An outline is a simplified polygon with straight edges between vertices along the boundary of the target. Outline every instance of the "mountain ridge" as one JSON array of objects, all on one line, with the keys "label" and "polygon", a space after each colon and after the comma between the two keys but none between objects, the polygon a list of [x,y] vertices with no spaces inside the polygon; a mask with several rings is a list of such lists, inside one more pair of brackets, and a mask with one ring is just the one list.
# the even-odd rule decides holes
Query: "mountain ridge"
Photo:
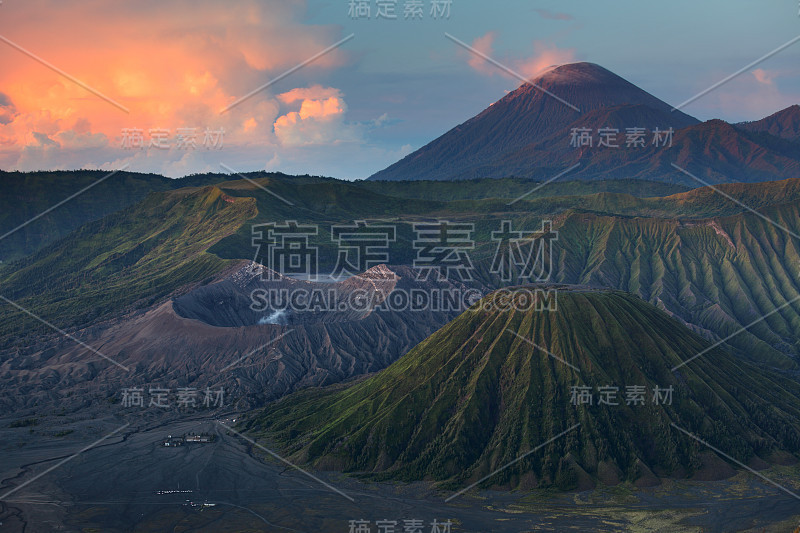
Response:
[{"label": "mountain ridge", "polygon": [[791,141],[800,141],[800,105],[795,104],[786,108],[764,118],[760,120],[741,122],[734,125],[738,128],[753,132],[764,132]]},{"label": "mountain ridge", "polygon": [[[698,186],[697,182],[672,168],[671,163],[696,166],[702,178],[714,183],[738,181],[766,181],[800,176],[800,150],[786,143],[800,135],[800,119],[796,111],[787,112],[793,119],[785,119],[781,112],[756,123],[731,125],[718,119],[702,122],[682,112],[602,67],[592,63],[572,63],[551,69],[529,83],[525,83],[478,114],[400,160],[367,178],[374,181],[415,180],[457,180],[481,178],[503,178],[513,176],[544,180],[577,163],[582,164],[566,178],[588,180],[628,178]],[[598,130],[614,127],[621,147],[598,149]],[[574,146],[574,132],[582,128],[593,133],[593,146]],[[647,131],[643,144],[627,146],[626,132],[635,128]],[[656,127],[663,132],[671,129],[675,133],[667,146],[660,146],[653,140]],[[571,108],[573,101],[580,112]],[[776,137],[776,131],[787,138]]]},{"label": "mountain ridge", "polygon": [[[449,488],[480,480],[545,442],[544,449],[492,477],[483,487],[584,489],[598,482],[612,484],[624,481],[650,485],[665,477],[722,476],[731,473],[694,441],[670,427],[671,423],[696,433],[746,464],[789,461],[800,448],[799,407],[780,395],[800,389],[796,382],[757,368],[711,345],[643,300],[619,291],[588,289],[572,290],[561,287],[558,312],[486,310],[486,304],[498,295],[491,295],[428,338],[387,369],[352,385],[299,392],[252,416],[243,427],[278,443],[290,459],[319,468],[369,474],[380,479],[437,481]],[[674,389],[674,402],[646,406],[576,404],[570,399],[572,386],[616,386],[623,390],[631,385]],[[707,349],[707,353],[676,371],[670,369]],[[550,441],[572,427],[575,431]]]}]

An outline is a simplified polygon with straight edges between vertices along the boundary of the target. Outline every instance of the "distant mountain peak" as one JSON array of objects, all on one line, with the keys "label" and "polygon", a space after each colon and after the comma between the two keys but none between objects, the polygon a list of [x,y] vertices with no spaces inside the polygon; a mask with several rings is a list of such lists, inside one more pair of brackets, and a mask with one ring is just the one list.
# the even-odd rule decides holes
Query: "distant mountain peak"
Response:
[{"label": "distant mountain peak", "polygon": [[597,64],[589,62],[576,62],[574,63],[568,63],[552,67],[537,77],[539,79],[556,82],[584,83],[588,82],[603,83],[613,82],[624,79],[619,76]]},{"label": "distant mountain peak", "polygon": [[770,115],[760,120],[744,122],[739,124],[754,124],[766,121],[781,119],[788,117],[796,116],[800,116],[800,105],[796,104],[793,104]]},{"label": "distant mountain peak", "polygon": [[[529,148],[557,136],[559,140],[569,139],[569,128],[574,126],[576,121],[594,112],[625,105],[632,106],[626,114],[626,127],[653,127],[678,129],[696,124],[698,120],[679,111],[672,112],[672,106],[603,67],[588,61],[556,66],[533,78],[530,83],[524,83],[477,115],[391,166],[373,175],[370,179],[383,180],[444,180],[524,175],[544,166],[540,160],[510,165],[508,158],[520,150],[532,153]],[[559,161],[556,166],[563,167],[563,161]]]},{"label": "distant mountain peak", "polygon": [[791,141],[800,141],[800,105],[794,104],[760,120],[736,124],[736,127],[747,131],[761,133],[767,133]]},{"label": "distant mountain peak", "polygon": [[626,86],[630,88],[635,87],[624,79],[601,66],[591,62],[578,62],[551,66],[530,79],[530,82],[523,83],[508,95],[512,97],[523,95],[538,95],[545,96],[540,89],[553,90],[559,90],[580,91],[590,87],[602,90],[612,90]]}]

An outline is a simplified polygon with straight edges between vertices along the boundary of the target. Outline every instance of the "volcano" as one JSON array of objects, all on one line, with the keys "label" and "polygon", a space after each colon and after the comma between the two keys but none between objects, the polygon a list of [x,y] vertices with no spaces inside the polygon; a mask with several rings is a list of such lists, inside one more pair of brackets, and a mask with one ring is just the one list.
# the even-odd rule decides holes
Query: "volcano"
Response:
[{"label": "volcano", "polygon": [[[283,446],[292,460],[328,469],[371,474],[381,479],[434,480],[452,488],[489,477],[483,487],[555,487],[567,490],[626,481],[648,485],[667,477],[709,479],[731,476],[734,469],[686,433],[695,435],[754,469],[771,462],[790,462],[800,447],[800,426],[796,404],[791,400],[800,390],[797,382],[768,372],[716,348],[655,307],[624,292],[559,287],[557,312],[498,310],[499,292],[489,296],[420,344],[387,369],[354,385],[303,391],[290,396],[255,416],[249,423],[250,430],[263,433]],[[642,404],[630,403],[625,395],[633,386],[648,391]],[[605,387],[619,392],[612,404],[600,402],[597,391]],[[591,391],[593,402],[574,402],[575,389]],[[670,401],[655,402],[653,390],[672,390]],[[518,288],[511,298],[525,293]],[[524,456],[508,468],[496,471]]]},{"label": "volcano", "polygon": [[473,118],[451,130],[432,142],[370,178],[376,180],[395,180],[402,179],[435,180],[475,177],[469,170],[492,162],[501,167],[502,155],[545,140],[572,124],[582,116],[600,109],[624,105],[640,105],[649,113],[657,115],[664,127],[680,128],[699,123],[697,119],[680,112],[670,113],[671,106],[608,70],[596,64],[583,62],[559,66],[522,85]]},{"label": "volcano", "polygon": [[[371,176],[370,180],[450,180],[515,177],[545,180],[570,167],[574,168],[566,179],[594,180],[628,178],[683,184],[696,187],[701,184],[672,167],[674,163],[713,183],[767,181],[794,177],[800,170],[800,149],[790,141],[800,135],[798,112],[792,108],[757,122],[733,126],[718,119],[702,123],[599,65],[588,63],[574,63],[553,68],[510,93],[479,114],[387,168]],[[579,129],[590,131],[594,139],[591,146],[575,145],[573,135]],[[616,131],[612,147],[600,145],[599,131],[605,127]],[[636,128],[645,132],[639,144],[628,144],[627,132]],[[673,131],[670,142],[656,143],[655,132]]]}]

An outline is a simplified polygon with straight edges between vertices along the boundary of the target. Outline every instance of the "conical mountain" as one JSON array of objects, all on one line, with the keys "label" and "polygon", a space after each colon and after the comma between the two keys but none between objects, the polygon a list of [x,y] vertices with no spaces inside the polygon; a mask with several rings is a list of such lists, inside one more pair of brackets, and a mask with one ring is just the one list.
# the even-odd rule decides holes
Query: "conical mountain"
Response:
[{"label": "conical mountain", "polygon": [[559,66],[548,71],[510,93],[476,116],[370,178],[377,180],[463,179],[477,176],[473,167],[492,163],[502,168],[502,155],[553,136],[586,114],[600,109],[624,105],[639,106],[646,114],[631,121],[634,126],[652,126],[652,114],[658,115],[658,127],[677,129],[695,124],[697,120],[679,111],[671,112],[671,106],[599,65],[584,62]]},{"label": "conical mountain", "polygon": [[[769,462],[789,462],[800,448],[800,386],[795,381],[770,373],[716,348],[655,307],[625,292],[574,289],[558,292],[557,311],[504,311],[500,293],[492,294],[414,348],[386,370],[353,385],[299,392],[253,416],[247,426],[281,445],[291,460],[324,469],[368,473],[383,479],[440,481],[453,488],[477,481],[525,455],[523,459],[489,478],[482,487],[556,487],[567,489],[620,482],[655,483],[662,477],[720,478],[733,472],[732,468],[683,429],[755,469]],[[600,403],[600,387],[619,388],[612,402]],[[573,392],[586,391],[593,397],[590,405],[573,400]],[[645,401],[629,403],[636,390],[628,387],[643,387]],[[661,392],[660,401],[654,400],[656,386]],[[664,396],[664,390],[672,390],[670,402]]]}]

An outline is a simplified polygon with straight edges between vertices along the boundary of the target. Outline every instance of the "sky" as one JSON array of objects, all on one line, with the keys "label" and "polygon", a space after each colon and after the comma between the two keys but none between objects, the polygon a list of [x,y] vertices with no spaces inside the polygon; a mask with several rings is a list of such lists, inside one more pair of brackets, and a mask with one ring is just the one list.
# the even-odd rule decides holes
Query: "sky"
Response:
[{"label": "sky", "polygon": [[[351,11],[351,0],[81,0],[2,0],[0,14],[0,170],[121,169],[178,177],[194,173],[265,170],[363,180],[471,117],[518,86],[520,81],[463,49],[445,36],[446,32],[527,77],[552,64],[591,60],[675,106],[800,35],[800,6],[796,0],[615,1],[456,0],[440,2],[436,16],[431,11],[436,0],[369,0],[370,13]],[[797,41],[682,109],[699,119],[756,120],[800,101],[800,45]]]}]

